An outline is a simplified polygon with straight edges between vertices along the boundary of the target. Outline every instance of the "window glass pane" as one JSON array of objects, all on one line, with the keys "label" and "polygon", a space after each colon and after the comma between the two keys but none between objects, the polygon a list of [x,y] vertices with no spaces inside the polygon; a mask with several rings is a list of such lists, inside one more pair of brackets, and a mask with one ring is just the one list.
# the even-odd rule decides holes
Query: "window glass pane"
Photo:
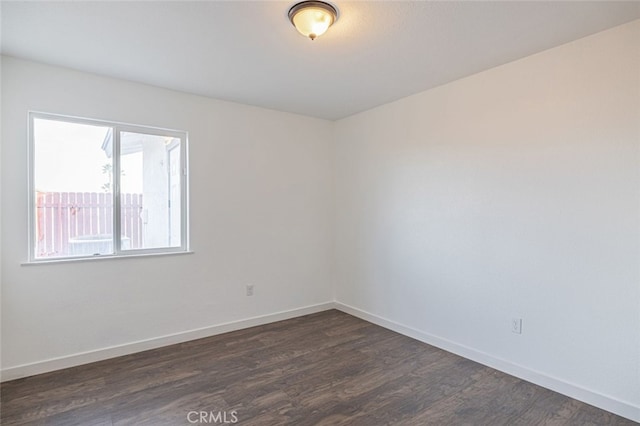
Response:
[{"label": "window glass pane", "polygon": [[172,137],[130,132],[120,132],[121,194],[121,225],[123,250],[180,247],[182,239],[181,230],[181,178],[180,139]]},{"label": "window glass pane", "polygon": [[49,119],[33,118],[34,170],[34,254],[35,258],[49,258],[103,254],[113,254],[113,223],[112,188],[113,182],[112,141],[109,127],[73,123]]}]

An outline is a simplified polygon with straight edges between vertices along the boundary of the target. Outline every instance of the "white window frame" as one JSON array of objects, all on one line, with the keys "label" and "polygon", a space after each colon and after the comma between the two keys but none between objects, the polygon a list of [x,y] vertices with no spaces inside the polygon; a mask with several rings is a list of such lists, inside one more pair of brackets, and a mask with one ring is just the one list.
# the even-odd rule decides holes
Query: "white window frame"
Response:
[{"label": "white window frame", "polygon": [[[183,253],[189,253],[188,164],[188,132],[169,129],[86,118],[34,111],[28,111],[28,197],[29,201],[28,210],[28,263],[49,263],[53,262],[108,258],[120,258],[160,254]],[[36,257],[36,239],[35,219],[36,215],[35,190],[35,154],[34,123],[36,119],[52,120],[80,124],[110,127],[112,132],[113,142],[113,150],[112,154],[113,164],[113,242],[114,252],[110,254],[98,254],[82,256]],[[180,174],[181,222],[180,226],[181,236],[181,242],[179,246],[142,249],[121,250],[120,175],[120,132],[142,133],[150,135],[169,136],[180,140]]]}]

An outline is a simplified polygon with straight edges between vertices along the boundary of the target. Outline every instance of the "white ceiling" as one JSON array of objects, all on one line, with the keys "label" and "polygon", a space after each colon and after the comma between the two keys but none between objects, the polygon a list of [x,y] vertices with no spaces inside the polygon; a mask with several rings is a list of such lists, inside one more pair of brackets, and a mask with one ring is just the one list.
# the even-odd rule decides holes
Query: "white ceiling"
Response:
[{"label": "white ceiling", "polygon": [[288,21],[287,11],[296,1],[180,1],[106,2],[84,1],[54,2],[22,2],[2,1],[1,6],[1,49],[4,54],[222,99],[329,119],[338,119],[411,94],[640,18],[640,2],[584,1],[561,2],[533,1],[464,2],[344,1],[334,1],[340,12],[340,19],[325,35],[312,42],[298,34]]}]

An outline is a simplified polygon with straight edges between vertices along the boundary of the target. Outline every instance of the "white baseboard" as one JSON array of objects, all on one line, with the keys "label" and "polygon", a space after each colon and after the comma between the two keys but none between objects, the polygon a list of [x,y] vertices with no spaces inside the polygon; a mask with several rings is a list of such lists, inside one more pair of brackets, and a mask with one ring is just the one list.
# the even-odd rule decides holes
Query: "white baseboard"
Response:
[{"label": "white baseboard", "polygon": [[0,371],[0,381],[7,381],[34,375],[72,367],[116,357],[135,353],[170,345],[212,336],[219,334],[297,317],[327,310],[334,309],[333,301],[320,304],[239,320],[149,339],[95,350],[23,365],[5,368]]},{"label": "white baseboard", "polygon": [[514,376],[640,423],[640,407],[635,405],[579,386],[493,356],[489,354],[395,322],[339,302],[327,302],[319,304],[211,326],[101,349],[71,355],[7,368],[0,371],[0,381],[6,381],[76,366],[197,339],[319,312],[329,310],[334,308],[364,320],[423,342]]},{"label": "white baseboard", "polygon": [[578,400],[621,416],[640,423],[640,407],[631,403],[593,391],[548,375],[471,348],[451,341],[395,322],[339,302],[335,302],[336,309],[364,320],[423,342],[511,375]]}]

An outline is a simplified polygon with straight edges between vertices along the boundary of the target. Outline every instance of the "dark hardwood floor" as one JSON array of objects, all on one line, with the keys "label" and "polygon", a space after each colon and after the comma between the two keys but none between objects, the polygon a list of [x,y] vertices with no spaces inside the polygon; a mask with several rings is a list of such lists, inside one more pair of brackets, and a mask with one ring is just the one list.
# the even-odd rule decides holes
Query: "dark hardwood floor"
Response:
[{"label": "dark hardwood floor", "polygon": [[[337,311],[320,313],[50,373],[3,383],[1,388],[1,425],[154,425],[226,424],[253,425],[493,425],[625,425],[633,422]],[[201,411],[207,423],[190,423],[199,420]]]}]

